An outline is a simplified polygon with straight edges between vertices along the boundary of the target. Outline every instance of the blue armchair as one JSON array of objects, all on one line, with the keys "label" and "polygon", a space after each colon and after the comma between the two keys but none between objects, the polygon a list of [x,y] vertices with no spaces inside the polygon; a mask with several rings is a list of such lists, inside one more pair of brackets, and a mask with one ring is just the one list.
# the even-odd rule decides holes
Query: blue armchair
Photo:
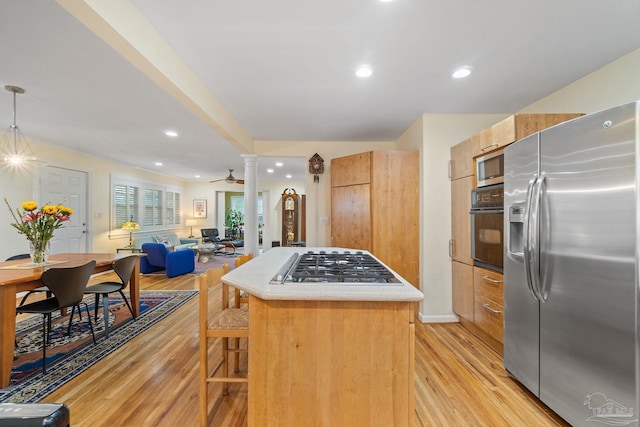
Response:
[{"label": "blue armchair", "polygon": [[165,270],[167,277],[174,277],[195,271],[195,253],[192,249],[188,249],[172,252],[168,251],[164,244],[156,243],[143,243],[141,250],[148,256],[140,257],[140,271],[144,274]]}]

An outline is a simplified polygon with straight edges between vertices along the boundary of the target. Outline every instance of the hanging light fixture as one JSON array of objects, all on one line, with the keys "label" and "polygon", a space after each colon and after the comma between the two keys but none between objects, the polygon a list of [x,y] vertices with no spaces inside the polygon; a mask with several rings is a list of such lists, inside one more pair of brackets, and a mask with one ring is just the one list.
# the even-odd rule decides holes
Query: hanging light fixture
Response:
[{"label": "hanging light fixture", "polygon": [[13,93],[13,122],[5,133],[1,146],[3,160],[7,164],[15,167],[29,163],[39,165],[44,165],[45,163],[37,160],[23,134],[16,122],[16,95],[25,93],[24,89],[20,87],[10,85],[6,85],[5,88],[8,91]]}]

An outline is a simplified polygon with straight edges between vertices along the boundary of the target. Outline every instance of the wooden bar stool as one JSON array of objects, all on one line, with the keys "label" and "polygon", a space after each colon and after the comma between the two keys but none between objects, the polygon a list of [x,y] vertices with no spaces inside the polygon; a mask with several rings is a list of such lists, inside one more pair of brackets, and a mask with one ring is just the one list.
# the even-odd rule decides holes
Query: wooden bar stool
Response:
[{"label": "wooden bar stool", "polygon": [[[229,286],[221,282],[221,277],[229,271],[228,264],[224,264],[222,268],[216,269],[209,269],[199,278],[199,303],[200,307],[199,322],[199,334],[200,342],[199,346],[200,366],[199,386],[200,390],[199,402],[200,412],[200,425],[204,427],[208,425],[208,383],[223,382],[223,395],[228,394],[228,383],[248,383],[247,377],[229,376],[229,355],[234,354],[239,358],[239,352],[247,352],[247,349],[240,349],[238,345],[239,338],[248,338],[249,332],[248,308],[229,307]],[[209,368],[208,351],[210,338],[222,338],[222,359],[212,372]],[[209,312],[209,288],[216,285],[221,285],[222,291],[222,299],[221,310],[212,316]],[[233,338],[236,343],[233,347],[229,346],[229,338]],[[222,376],[214,376],[220,367],[222,367]]]}]

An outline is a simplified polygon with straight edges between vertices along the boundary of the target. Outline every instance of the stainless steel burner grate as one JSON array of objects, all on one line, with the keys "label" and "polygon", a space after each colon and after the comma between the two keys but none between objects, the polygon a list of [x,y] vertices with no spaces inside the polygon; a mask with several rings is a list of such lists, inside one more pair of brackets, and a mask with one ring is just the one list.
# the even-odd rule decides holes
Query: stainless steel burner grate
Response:
[{"label": "stainless steel burner grate", "polygon": [[392,272],[370,255],[362,252],[333,252],[329,253],[321,252],[307,252],[288,262],[287,265],[291,265],[287,272],[276,275],[274,279],[280,283],[363,283],[376,284],[401,283]]}]

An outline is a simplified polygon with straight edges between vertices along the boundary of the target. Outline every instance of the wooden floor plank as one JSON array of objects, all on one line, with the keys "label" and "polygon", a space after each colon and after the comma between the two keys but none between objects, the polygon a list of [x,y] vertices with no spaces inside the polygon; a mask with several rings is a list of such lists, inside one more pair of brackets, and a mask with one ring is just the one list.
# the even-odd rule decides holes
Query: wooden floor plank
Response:
[{"label": "wooden floor plank", "polygon": [[[198,303],[195,297],[176,311],[51,394],[44,401],[66,403],[70,408],[73,426],[198,426]],[[567,425],[507,375],[498,355],[458,324],[422,324],[416,322],[415,403],[415,426],[563,426]],[[210,384],[210,426],[243,427],[247,426],[247,384],[230,384],[229,396],[221,396],[221,384]],[[172,289],[197,289],[197,276],[187,275],[169,279],[162,275],[142,276],[140,288],[149,290]],[[220,348],[210,350],[211,363],[215,363]],[[247,367],[246,355],[241,355],[242,369]],[[211,301],[211,307],[220,307],[219,301]]]}]

